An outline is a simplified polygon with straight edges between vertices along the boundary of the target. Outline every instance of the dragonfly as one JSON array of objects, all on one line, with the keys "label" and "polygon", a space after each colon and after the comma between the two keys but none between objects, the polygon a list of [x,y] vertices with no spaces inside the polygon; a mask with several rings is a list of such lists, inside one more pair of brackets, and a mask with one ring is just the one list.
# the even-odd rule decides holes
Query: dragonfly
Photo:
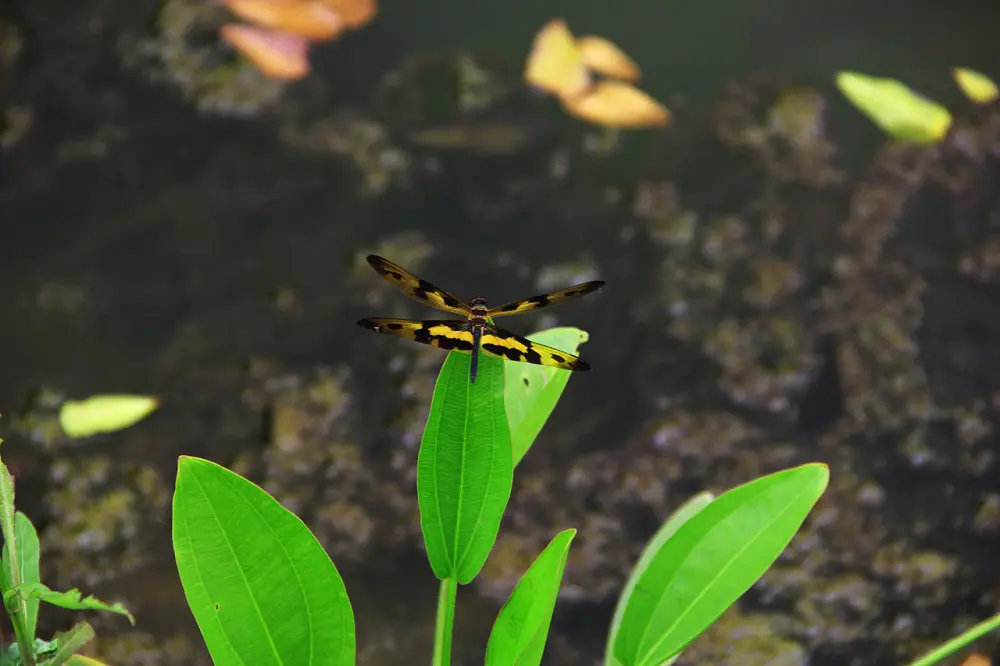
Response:
[{"label": "dragonfly", "polygon": [[474,383],[477,373],[479,352],[502,359],[576,371],[590,371],[590,365],[578,357],[557,349],[543,345],[495,326],[491,319],[519,314],[561,304],[598,290],[605,285],[605,281],[591,281],[575,285],[561,290],[511,302],[490,309],[485,299],[477,296],[466,303],[449,293],[416,276],[385,258],[370,254],[366,260],[379,274],[409,297],[440,310],[466,317],[461,320],[411,320],[391,318],[364,318],[356,322],[360,327],[383,334],[392,335],[445,350],[471,354],[470,381]]}]

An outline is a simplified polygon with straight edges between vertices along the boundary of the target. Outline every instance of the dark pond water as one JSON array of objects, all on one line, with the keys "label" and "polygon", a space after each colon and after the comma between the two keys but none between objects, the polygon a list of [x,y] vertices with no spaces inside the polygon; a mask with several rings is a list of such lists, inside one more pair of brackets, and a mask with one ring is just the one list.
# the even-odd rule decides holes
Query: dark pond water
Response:
[{"label": "dark pond water", "polygon": [[[414,536],[411,463],[438,356],[364,334],[353,325],[360,315],[419,316],[416,308],[374,281],[357,259],[375,248],[462,296],[486,293],[497,303],[596,274],[610,283],[605,292],[556,315],[593,336],[583,350],[596,372],[575,380],[516,483],[509,528],[480,587],[463,591],[457,658],[476,664],[493,616],[516,575],[554,532],[575,525],[582,530],[546,663],[596,663],[615,592],[646,537],[692,492],[727,487],[805,460],[824,460],[833,468],[832,490],[786,558],[691,656],[689,663],[896,664],[1000,606],[1000,489],[995,438],[997,293],[988,255],[976,280],[954,268],[991,242],[999,209],[997,151],[965,176],[973,185],[955,194],[920,172],[919,157],[884,155],[879,173],[866,172],[882,141],[836,94],[830,82],[839,68],[897,77],[947,104],[959,103],[948,68],[969,65],[1000,79],[1000,7],[970,2],[594,2],[502,3],[465,0],[386,2],[372,26],[316,52],[314,77],[246,117],[202,112],[137,44],[164,32],[157,2],[0,2],[0,45],[22,44],[0,80],[0,107],[28,122],[21,138],[0,151],[0,408],[5,461],[18,466],[21,508],[38,521],[51,554],[49,583],[125,600],[140,618],[140,631],[100,645],[113,663],[175,664],[202,658],[172,570],[168,503],[177,454],[203,455],[245,472],[305,515],[341,567],[355,606],[363,664],[401,664],[428,659],[436,590]],[[495,117],[553,130],[514,158],[440,153],[407,145],[405,133],[449,105],[434,65],[426,79],[403,66],[417,59],[471,53],[502,77],[518,70],[535,31],[551,16],[563,16],[577,33],[597,32],[623,45],[644,69],[644,88],[679,109],[676,130],[628,136],[602,156],[600,141],[532,99],[517,99]],[[835,185],[814,177],[804,148],[801,179],[775,176],[750,150],[719,144],[712,130],[720,102],[741,81],[765,110],[786,86],[812,86],[826,98],[827,129],[838,155],[816,158],[844,171]],[[130,431],[82,445],[47,447],[29,436],[24,409],[41,386],[72,396],[121,391],[155,393],[166,400],[162,412]],[[296,441],[318,473],[299,476],[274,453],[274,439]],[[860,258],[873,242],[884,252],[851,280],[835,276],[834,255]],[[869,226],[850,200],[863,200],[861,182],[878,185],[875,202],[900,201],[900,211],[877,210]],[[206,36],[195,30],[180,48],[200,49]],[[540,317],[520,323],[519,332],[552,322]],[[567,178],[552,178],[552,164],[569,164]],[[392,70],[404,72],[396,89],[385,83]],[[122,627],[102,620],[100,630],[114,636]],[[895,240],[870,240],[868,226]]]}]

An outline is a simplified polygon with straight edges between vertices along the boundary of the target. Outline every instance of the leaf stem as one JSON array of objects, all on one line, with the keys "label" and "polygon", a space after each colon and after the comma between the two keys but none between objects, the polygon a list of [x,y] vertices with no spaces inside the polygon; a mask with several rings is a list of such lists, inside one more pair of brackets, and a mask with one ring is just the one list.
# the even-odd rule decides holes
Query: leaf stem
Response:
[{"label": "leaf stem", "polygon": [[457,589],[457,580],[453,578],[447,578],[440,581],[440,585],[437,612],[434,643],[433,666],[450,666],[452,637]]},{"label": "leaf stem", "polygon": [[966,630],[959,635],[937,647],[918,659],[910,663],[909,666],[927,666],[938,663],[944,658],[956,652],[992,630],[1000,627],[1000,612]]}]

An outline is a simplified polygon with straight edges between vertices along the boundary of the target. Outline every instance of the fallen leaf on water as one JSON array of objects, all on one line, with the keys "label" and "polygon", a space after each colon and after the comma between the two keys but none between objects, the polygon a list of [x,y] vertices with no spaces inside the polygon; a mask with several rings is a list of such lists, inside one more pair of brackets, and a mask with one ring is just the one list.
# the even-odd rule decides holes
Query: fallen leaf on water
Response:
[{"label": "fallen leaf on water", "polygon": [[527,83],[561,98],[574,97],[584,92],[591,83],[590,75],[583,62],[583,58],[570,31],[562,19],[552,19],[536,35],[526,64],[525,79]]},{"label": "fallen leaf on water", "polygon": [[941,140],[947,132],[951,123],[951,116],[946,108],[918,94],[902,83],[893,79],[876,77],[846,71],[837,73],[836,85],[850,102],[892,138],[922,144],[930,144]]},{"label": "fallen leaf on water", "polygon": [[345,27],[345,22],[334,10],[318,0],[223,0],[224,4],[235,14],[241,18],[262,28],[293,34],[315,41],[329,40],[338,35]]},{"label": "fallen leaf on water", "polygon": [[639,68],[622,50],[609,40],[598,36],[585,36],[577,39],[576,44],[585,66],[592,70],[610,77],[632,82],[638,81],[641,76]]},{"label": "fallen leaf on water", "polygon": [[272,31],[240,24],[227,24],[220,29],[221,36],[263,73],[268,77],[285,80],[295,80],[303,78],[309,71],[308,53],[309,41],[303,37],[286,33]]},{"label": "fallen leaf on water", "polygon": [[985,656],[978,653],[970,653],[961,664],[961,666],[991,666],[991,660]]},{"label": "fallen leaf on water", "polygon": [[564,108],[570,113],[584,120],[603,126],[619,128],[636,128],[666,125],[670,118],[670,111],[657,101],[628,83],[620,81],[606,80],[598,83],[583,96],[563,100]]},{"label": "fallen leaf on water", "polygon": [[973,101],[980,104],[988,104],[1000,97],[1000,91],[995,83],[988,77],[974,70],[966,68],[954,68],[953,75],[957,84],[966,96]]},{"label": "fallen leaf on water", "polygon": [[[670,113],[663,105],[628,83],[637,80],[641,75],[639,68],[621,49],[607,39],[597,36],[586,36],[576,40],[562,19],[551,19],[537,34],[527,60],[524,77],[527,83],[558,97],[567,112],[591,123],[616,128],[638,128],[664,125],[669,121]],[[592,72],[611,78],[594,83]]]},{"label": "fallen leaf on water", "polygon": [[337,14],[348,28],[357,28],[369,22],[374,18],[377,8],[377,0],[318,0]]},{"label": "fallen leaf on water", "polygon": [[136,395],[98,395],[79,401],[68,400],[61,406],[58,418],[63,431],[68,437],[77,438],[124,429],[144,418],[158,407],[159,403],[157,397]]}]

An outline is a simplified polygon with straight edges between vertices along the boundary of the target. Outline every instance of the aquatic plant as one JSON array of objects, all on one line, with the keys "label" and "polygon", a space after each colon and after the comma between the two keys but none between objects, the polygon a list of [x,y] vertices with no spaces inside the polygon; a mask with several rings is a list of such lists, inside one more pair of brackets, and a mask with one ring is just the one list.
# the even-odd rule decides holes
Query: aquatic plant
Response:
[{"label": "aquatic plant", "polygon": [[[40,547],[37,533],[31,522],[23,513],[16,511],[14,501],[14,480],[6,465],[0,460],[0,526],[4,542],[0,572],[0,591],[3,597],[3,606],[14,630],[15,642],[0,651],[0,664],[67,664],[81,648],[95,636],[93,628],[84,620],[48,640],[37,638],[36,631],[41,602],[71,610],[93,610],[111,612],[126,616],[133,627],[136,621],[122,604],[109,604],[90,596],[84,597],[76,588],[63,592],[53,590],[41,582]],[[82,661],[76,663],[101,664],[93,660]]]},{"label": "aquatic plant", "polygon": [[[345,583],[330,558],[304,523],[255,484],[210,461],[185,456],[179,463],[173,514],[173,545],[186,596],[216,665],[260,662],[354,664],[356,650],[354,617]],[[515,469],[552,412],[571,374],[559,370],[481,357],[477,382],[469,383],[469,356],[450,354],[438,378],[417,461],[417,489],[421,528],[429,563],[440,584],[432,664],[449,664],[458,586],[473,582],[491,553],[509,498]],[[734,603],[780,555],[826,487],[829,470],[822,464],[808,464],[761,477],[718,496],[698,495],[671,516],[647,545],[621,595],[607,639],[607,666],[655,665],[672,659]],[[497,617],[486,650],[486,664],[540,664],[565,565],[576,531],[569,527],[554,536],[523,575]],[[576,329],[554,329],[532,337],[574,351],[587,335]]]}]

